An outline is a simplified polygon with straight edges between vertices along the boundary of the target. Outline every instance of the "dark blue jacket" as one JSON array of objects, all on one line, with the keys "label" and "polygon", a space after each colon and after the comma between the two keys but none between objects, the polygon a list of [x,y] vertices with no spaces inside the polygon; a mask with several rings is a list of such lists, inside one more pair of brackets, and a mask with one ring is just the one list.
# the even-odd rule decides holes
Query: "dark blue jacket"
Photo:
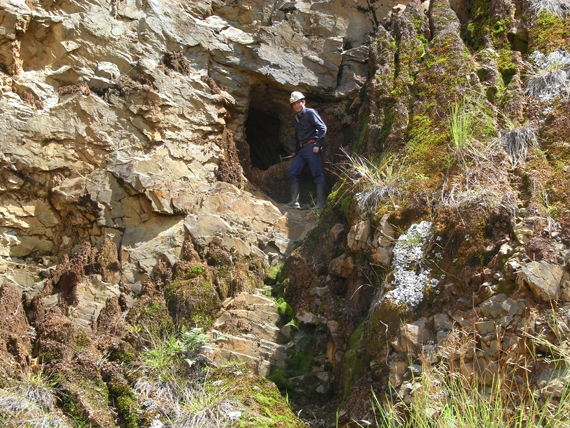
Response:
[{"label": "dark blue jacket", "polygon": [[316,110],[309,108],[304,108],[299,114],[295,115],[294,124],[295,129],[296,145],[295,153],[298,153],[299,151],[307,141],[315,140],[316,145],[320,148],[322,147],[327,130],[326,126],[319,115]]}]

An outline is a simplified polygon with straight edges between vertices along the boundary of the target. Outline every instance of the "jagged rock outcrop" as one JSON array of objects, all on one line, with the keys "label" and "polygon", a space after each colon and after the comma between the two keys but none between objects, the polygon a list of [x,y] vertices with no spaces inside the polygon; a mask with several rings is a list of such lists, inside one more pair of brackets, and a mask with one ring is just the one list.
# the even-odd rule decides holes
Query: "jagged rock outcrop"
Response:
[{"label": "jagged rock outcrop", "polygon": [[[213,0],[179,3],[120,1],[0,1],[0,127],[2,150],[0,157],[0,272],[7,322],[2,335],[3,373],[12,377],[19,366],[41,362],[43,372],[58,376],[66,411],[96,427],[138,423],[149,425],[154,413],[135,401],[135,383],[121,365],[138,364],[149,343],[168,333],[175,323],[186,326],[207,325],[223,300],[261,285],[266,267],[283,262],[316,223],[315,213],[285,210],[281,204],[287,187],[279,155],[290,154],[294,146],[288,96],[292,89],[302,90],[330,126],[325,156],[330,162],[353,130],[355,110],[349,110],[368,77],[369,36],[390,10],[393,3],[373,4],[365,0],[322,2],[229,2]],[[257,356],[261,373],[266,375],[269,355],[279,355],[279,347],[264,341],[271,352]],[[106,412],[104,396],[119,404]],[[78,386],[84,378],[85,392]]]},{"label": "jagged rock outcrop", "polygon": [[[339,421],[374,420],[370,391],[398,392],[396,399],[411,404],[422,387],[419,380],[424,369],[443,367],[479,385],[489,385],[500,376],[535,391],[540,397],[564,380],[555,375],[550,386],[543,378],[552,372],[547,354],[566,340],[567,273],[569,184],[559,160],[568,158],[568,132],[553,129],[553,123],[560,124],[568,109],[568,94],[562,89],[551,96],[548,84],[535,94],[529,88],[545,77],[555,57],[566,64],[568,41],[562,28],[568,23],[566,14],[556,19],[539,9],[529,10],[529,2],[471,2],[469,10],[455,10],[457,2],[435,0],[426,12],[416,2],[405,7],[387,26],[379,28],[371,42],[371,76],[365,101],[359,138],[353,141],[353,150],[377,159],[369,164],[354,155],[329,209],[300,249],[286,260],[284,271],[288,280],[286,296],[304,330],[321,329],[321,341],[316,356],[327,360],[334,387],[345,392]],[[502,371],[505,361],[525,360],[529,347],[535,352],[533,379],[528,385],[518,381],[515,371]],[[545,42],[546,17],[556,21],[560,34],[555,43]],[[458,120],[465,120],[464,139],[456,133]],[[554,197],[546,204],[544,191]],[[568,66],[562,78],[568,83]],[[515,13],[521,7],[528,15]],[[338,239],[331,249],[332,236]],[[537,135],[547,137],[538,143]]]},{"label": "jagged rock outcrop", "polygon": [[[272,146],[273,164],[278,162],[277,152],[291,152],[293,145],[287,93],[292,87],[305,91],[322,103],[323,115],[331,124],[329,156],[342,141],[339,128],[334,127],[332,117],[342,114],[343,99],[354,96],[367,78],[368,36],[387,6],[368,7],[367,2],[336,1],[311,5],[305,1],[231,5],[220,1],[193,2],[186,5],[139,4],[135,2],[89,3],[26,2],[7,0],[2,3],[0,58],[2,66],[2,181],[2,275],[25,288],[41,280],[37,275],[24,280],[14,272],[25,258],[65,254],[84,241],[99,243],[107,236],[119,247],[123,279],[129,284],[141,284],[161,256],[174,265],[185,235],[201,246],[214,242],[228,249],[235,247],[240,254],[264,255],[269,261],[282,259],[307,232],[308,216],[287,212],[248,185],[243,174],[249,175],[252,167],[250,153],[264,143]],[[246,120],[262,111],[274,118],[278,141],[248,141]],[[285,178],[270,184],[278,195]],[[337,104],[328,114],[327,99]]]},{"label": "jagged rock outcrop", "polygon": [[[533,376],[527,385],[540,397],[560,392],[565,378],[549,366],[551,347],[568,339],[566,303],[570,298],[568,144],[569,16],[551,16],[533,2],[504,0],[412,2],[408,5],[360,0],[262,2],[207,0],[191,2],[0,0],[0,181],[0,299],[4,322],[0,327],[1,380],[13,379],[21,368],[37,367],[58,378],[63,410],[93,426],[158,426],[181,412],[152,400],[170,387],[148,366],[161,364],[189,377],[217,362],[240,361],[254,373],[270,376],[298,406],[318,405],[327,419],[338,412],[342,424],[371,417],[371,389],[388,394],[396,388],[403,402],[411,404],[423,368],[443,362],[467,378],[491,386],[502,358],[521,359],[533,336],[550,342],[534,342]],[[329,185],[339,178],[323,212],[289,211],[282,205],[287,195],[284,156],[294,149],[288,92],[301,89],[329,126],[325,153]],[[273,302],[256,294],[269,268],[287,260],[273,288],[290,304],[286,327]],[[193,354],[187,341],[195,326],[209,326],[214,323],[215,354]],[[164,342],[174,347],[178,360],[159,360],[151,347]],[[225,412],[224,420],[233,421],[239,412]],[[186,336],[170,336],[177,326]],[[301,423],[291,415],[291,427]]]}]

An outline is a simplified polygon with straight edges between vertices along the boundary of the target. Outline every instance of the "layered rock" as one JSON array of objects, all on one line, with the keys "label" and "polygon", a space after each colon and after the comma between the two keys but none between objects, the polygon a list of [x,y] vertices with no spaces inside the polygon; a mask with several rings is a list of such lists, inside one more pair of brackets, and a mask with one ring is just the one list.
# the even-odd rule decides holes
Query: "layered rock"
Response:
[{"label": "layered rock", "polygon": [[277,325],[280,317],[276,303],[272,300],[263,296],[246,293],[242,293],[223,303],[222,308],[213,325],[212,335],[215,348],[213,355],[213,360],[219,363],[226,363],[230,361],[244,362],[246,367],[255,373],[267,377],[271,371],[271,366],[283,368],[287,357],[285,352],[288,347],[284,345],[290,339],[283,335]]},{"label": "layered rock", "polygon": [[[337,100],[336,112],[322,104],[328,123],[343,112],[337,108],[363,85],[367,75],[368,37],[386,6],[369,7],[366,1],[325,3],[294,2],[229,4],[217,1],[193,2],[187,5],[141,5],[131,1],[115,3],[66,3],[5,1],[2,5],[2,27],[0,57],[3,69],[0,128],[2,133],[2,276],[28,288],[41,279],[32,272],[55,262],[48,256],[68,253],[85,240],[98,245],[106,235],[118,246],[125,281],[140,285],[161,257],[175,264],[185,235],[201,246],[214,242],[243,254],[264,255],[268,262],[282,259],[306,233],[309,220],[305,214],[289,213],[248,185],[243,173],[251,174],[250,146],[262,143],[247,140],[245,119],[261,110],[270,113],[280,128],[276,141],[270,143],[274,153],[292,151],[293,144],[287,93],[293,88],[301,89],[320,101]],[[15,270],[33,255],[45,258],[38,268],[29,266],[30,278],[23,279]],[[340,128],[331,127],[332,150],[342,143]],[[285,186],[283,176],[265,191]]]}]

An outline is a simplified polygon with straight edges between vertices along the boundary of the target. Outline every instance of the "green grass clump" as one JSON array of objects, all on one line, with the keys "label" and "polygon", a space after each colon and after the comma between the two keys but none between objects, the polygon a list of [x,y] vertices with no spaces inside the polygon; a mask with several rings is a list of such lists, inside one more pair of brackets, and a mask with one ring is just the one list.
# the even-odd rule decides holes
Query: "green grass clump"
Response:
[{"label": "green grass clump", "polygon": [[165,379],[176,379],[178,375],[182,373],[192,365],[197,354],[209,347],[209,335],[203,332],[202,328],[195,328],[189,331],[172,332],[164,336],[156,336],[151,338],[142,352],[141,357],[146,367],[160,378]]}]

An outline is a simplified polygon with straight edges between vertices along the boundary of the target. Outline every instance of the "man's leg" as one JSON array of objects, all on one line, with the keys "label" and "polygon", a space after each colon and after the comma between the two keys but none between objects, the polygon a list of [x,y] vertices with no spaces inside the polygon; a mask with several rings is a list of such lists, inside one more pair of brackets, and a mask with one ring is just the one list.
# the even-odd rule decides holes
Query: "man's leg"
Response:
[{"label": "man's leg", "polygon": [[287,178],[290,184],[291,200],[286,206],[292,208],[300,208],[299,199],[300,190],[299,181],[299,177],[303,170],[305,166],[305,162],[302,157],[297,155],[294,159],[292,163],[287,172]]},{"label": "man's leg", "polygon": [[314,182],[316,184],[317,194],[317,200],[316,205],[311,208],[313,210],[325,208],[324,207],[326,199],[325,190],[325,181],[323,172],[322,168],[321,157],[320,153],[315,153],[311,152],[308,160],[309,162],[309,166],[311,170]]}]

